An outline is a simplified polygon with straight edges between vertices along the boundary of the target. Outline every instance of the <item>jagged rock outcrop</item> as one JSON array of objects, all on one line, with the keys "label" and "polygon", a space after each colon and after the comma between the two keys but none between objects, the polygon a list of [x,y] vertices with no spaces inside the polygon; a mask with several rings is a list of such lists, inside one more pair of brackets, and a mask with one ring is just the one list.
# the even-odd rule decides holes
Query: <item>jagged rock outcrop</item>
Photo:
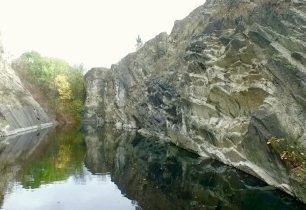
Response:
[{"label": "jagged rock outcrop", "polygon": [[24,132],[35,129],[51,126],[52,122],[44,111],[38,103],[34,100],[29,91],[24,88],[20,80],[8,63],[6,63],[2,56],[3,51],[0,43],[0,46],[0,109],[0,136],[5,136],[12,135]]},{"label": "jagged rock outcrop", "polygon": [[156,135],[203,156],[219,160],[251,174],[293,195],[306,203],[306,134],[305,130],[306,110],[306,2],[301,0],[207,0],[205,4],[192,12],[188,17],[175,23],[171,34],[161,33],[136,52],[128,55],[110,69],[93,69],[85,76],[88,95],[84,115],[86,119],[97,120],[101,123],[114,123],[117,127],[137,129],[145,134]]}]

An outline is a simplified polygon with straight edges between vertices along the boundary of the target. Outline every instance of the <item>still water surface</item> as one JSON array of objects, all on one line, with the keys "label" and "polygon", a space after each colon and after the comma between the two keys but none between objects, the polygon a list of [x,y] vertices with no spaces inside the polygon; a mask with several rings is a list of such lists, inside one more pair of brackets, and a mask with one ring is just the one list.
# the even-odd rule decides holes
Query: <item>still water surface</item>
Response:
[{"label": "still water surface", "polygon": [[0,209],[9,210],[93,210],[97,209],[114,210],[141,210],[165,210],[194,209],[237,210],[241,209],[250,210],[274,210],[306,209],[306,206],[287,195],[266,185],[259,180],[235,169],[224,165],[216,161],[204,160],[193,154],[169,144],[161,142],[153,138],[145,138],[133,132],[118,132],[109,127],[96,129],[88,125],[81,129],[73,128],[48,130],[36,132],[13,138],[0,140]]}]

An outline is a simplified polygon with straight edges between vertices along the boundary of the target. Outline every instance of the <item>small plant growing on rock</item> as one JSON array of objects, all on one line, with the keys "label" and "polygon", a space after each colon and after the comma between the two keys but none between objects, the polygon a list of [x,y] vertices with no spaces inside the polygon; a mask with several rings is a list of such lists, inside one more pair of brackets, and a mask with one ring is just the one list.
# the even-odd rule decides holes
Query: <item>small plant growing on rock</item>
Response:
[{"label": "small plant growing on rock", "polygon": [[299,144],[296,142],[291,142],[283,138],[271,137],[267,142],[267,144],[271,146],[274,151],[278,154],[281,160],[283,160],[286,165],[289,169],[293,169],[297,168],[306,169],[306,160],[305,151],[303,147]]},{"label": "small plant growing on rock", "polygon": [[140,36],[138,34],[138,37],[136,39],[136,46],[135,44],[136,51],[140,49],[143,45],[143,42]]}]

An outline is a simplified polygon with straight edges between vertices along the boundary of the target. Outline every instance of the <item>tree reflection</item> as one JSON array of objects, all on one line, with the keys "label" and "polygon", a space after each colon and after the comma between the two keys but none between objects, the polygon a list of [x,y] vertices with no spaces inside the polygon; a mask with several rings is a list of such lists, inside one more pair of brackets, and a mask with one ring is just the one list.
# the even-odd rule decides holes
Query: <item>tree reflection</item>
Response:
[{"label": "tree reflection", "polygon": [[85,156],[86,148],[84,144],[82,136],[78,129],[73,128],[69,128],[64,130],[57,130],[49,135],[48,140],[53,142],[44,153],[41,157],[34,157],[32,162],[30,162],[26,165],[24,167],[20,174],[20,180],[24,188],[38,188],[42,184],[46,184],[51,183],[57,181],[66,180],[69,176],[74,175],[74,179],[79,183],[84,182],[83,162]]},{"label": "tree reflection", "polygon": [[38,135],[35,133],[15,139],[11,139],[9,144],[1,147],[0,158],[0,168],[2,175],[0,179],[0,205],[3,200],[4,193],[8,192],[10,183],[20,182],[23,187],[28,189],[37,188],[44,184],[67,180],[69,178],[78,184],[85,184],[95,177],[102,183],[111,180],[117,185],[123,195],[132,200],[136,209],[151,210],[165,209],[170,210],[175,209],[200,209],[249,209],[274,210],[306,209],[304,205],[298,202],[289,196],[268,186],[259,180],[251,176],[213,160],[203,160],[196,155],[153,137],[149,138],[144,137],[134,132],[119,132],[108,126],[96,129],[88,125],[81,130],[74,128],[58,129],[46,135],[42,133]]}]

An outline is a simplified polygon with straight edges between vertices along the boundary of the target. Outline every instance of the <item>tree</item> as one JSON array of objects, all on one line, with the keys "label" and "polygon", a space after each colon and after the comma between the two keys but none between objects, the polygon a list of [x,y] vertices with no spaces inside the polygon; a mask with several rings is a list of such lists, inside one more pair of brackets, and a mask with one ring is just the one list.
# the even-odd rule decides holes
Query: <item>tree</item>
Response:
[{"label": "tree", "polygon": [[136,43],[135,48],[136,46],[136,51],[140,49],[143,45],[143,42],[140,36],[138,34],[138,37],[136,39]]},{"label": "tree", "polygon": [[55,85],[57,89],[61,100],[63,101],[70,100],[72,98],[72,94],[69,82],[68,81],[66,76],[61,74],[59,75],[57,75],[55,79]]}]

